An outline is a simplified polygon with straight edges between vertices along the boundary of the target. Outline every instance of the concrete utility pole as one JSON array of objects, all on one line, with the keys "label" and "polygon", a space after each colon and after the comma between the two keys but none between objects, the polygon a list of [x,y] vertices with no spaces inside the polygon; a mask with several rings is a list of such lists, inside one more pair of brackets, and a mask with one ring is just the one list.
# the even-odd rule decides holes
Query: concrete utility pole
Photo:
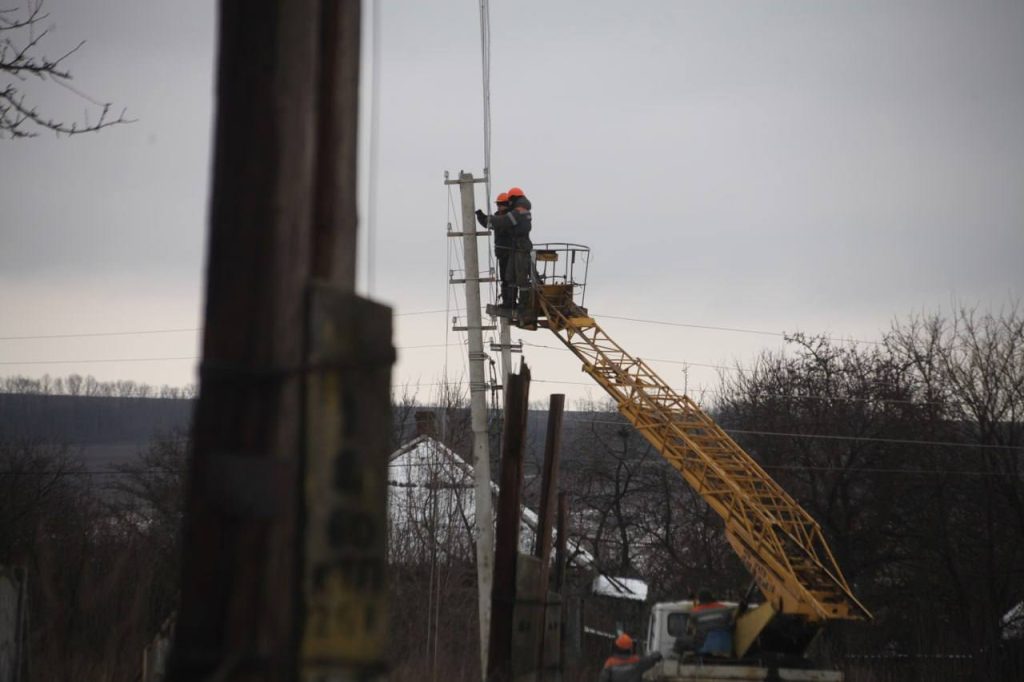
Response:
[{"label": "concrete utility pole", "polygon": [[485,362],[487,358],[483,348],[483,330],[480,289],[480,271],[477,238],[489,233],[476,231],[474,184],[485,180],[473,178],[472,174],[460,172],[458,181],[445,180],[445,184],[458,184],[460,188],[462,213],[462,231],[448,236],[462,236],[465,268],[464,278],[467,314],[466,327],[454,327],[467,332],[469,351],[471,428],[473,435],[473,460],[475,483],[474,499],[480,631],[481,677],[486,680],[494,557],[494,536],[486,397]]}]

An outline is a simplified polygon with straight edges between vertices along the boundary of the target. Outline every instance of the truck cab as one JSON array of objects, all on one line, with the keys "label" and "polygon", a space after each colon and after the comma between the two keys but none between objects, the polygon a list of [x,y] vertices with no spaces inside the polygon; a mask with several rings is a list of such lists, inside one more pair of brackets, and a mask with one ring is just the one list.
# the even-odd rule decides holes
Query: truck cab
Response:
[{"label": "truck cab", "polygon": [[[722,643],[732,644],[733,624],[739,611],[738,604],[734,602],[721,602],[717,608],[695,612],[695,601],[658,602],[653,605],[649,616],[645,647],[647,653],[659,652],[663,659],[643,676],[650,682],[723,682],[727,680],[764,680],[802,682],[843,682],[844,676],[840,671],[817,669],[807,661],[798,661],[792,657],[780,658],[771,656],[755,655],[737,658]],[[710,638],[714,643],[708,651],[709,633],[721,632],[723,628],[729,631],[727,639]]]},{"label": "truck cab", "polygon": [[[699,613],[702,623],[698,623],[693,612],[696,602],[689,600],[673,602],[654,603],[649,618],[645,649],[649,652],[659,651],[664,658],[679,658],[687,652],[698,654],[705,645],[707,631],[717,629],[731,629],[731,624],[739,605],[734,602],[719,602],[719,607]],[[723,643],[718,641],[714,654],[723,657],[731,657],[731,650],[722,650]],[[704,653],[712,654],[710,649]]]}]

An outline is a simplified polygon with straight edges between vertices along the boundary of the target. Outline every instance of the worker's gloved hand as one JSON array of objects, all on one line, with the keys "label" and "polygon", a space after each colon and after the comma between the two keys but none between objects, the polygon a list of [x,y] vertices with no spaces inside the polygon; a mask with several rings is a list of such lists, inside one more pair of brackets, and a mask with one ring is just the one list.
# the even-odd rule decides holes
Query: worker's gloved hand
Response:
[{"label": "worker's gloved hand", "polygon": [[477,219],[481,226],[486,227],[488,217],[482,210],[478,209],[475,212]]}]

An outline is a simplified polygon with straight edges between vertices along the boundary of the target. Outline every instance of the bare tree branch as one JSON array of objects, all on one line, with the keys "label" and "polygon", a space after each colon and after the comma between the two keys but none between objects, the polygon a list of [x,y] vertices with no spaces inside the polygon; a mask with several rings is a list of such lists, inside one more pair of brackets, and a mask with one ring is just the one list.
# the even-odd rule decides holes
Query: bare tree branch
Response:
[{"label": "bare tree branch", "polygon": [[[111,126],[133,122],[127,117],[125,108],[116,117],[110,112],[114,104],[100,102],[70,85],[73,75],[63,63],[85,45],[83,40],[53,60],[40,53],[43,41],[50,32],[50,27],[37,32],[40,24],[50,16],[42,12],[42,0],[29,1],[19,19],[16,9],[0,10],[0,79],[6,77],[7,81],[0,80],[0,138],[17,139],[37,136],[40,131],[51,131],[58,135],[71,135],[98,131]],[[26,100],[26,94],[16,85],[30,77],[60,85],[99,108],[98,120],[91,121],[88,109],[80,122],[69,122],[41,113],[36,105]]]}]

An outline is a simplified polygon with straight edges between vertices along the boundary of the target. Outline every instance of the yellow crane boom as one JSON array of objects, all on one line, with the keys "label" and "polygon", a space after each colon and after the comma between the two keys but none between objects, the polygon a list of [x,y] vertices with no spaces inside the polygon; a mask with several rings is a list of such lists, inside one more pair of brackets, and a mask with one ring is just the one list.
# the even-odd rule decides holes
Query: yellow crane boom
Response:
[{"label": "yellow crane boom", "polygon": [[[818,523],[747,453],[691,399],[676,392],[643,361],[625,352],[573,298],[574,284],[571,273],[563,278],[539,276],[526,315],[516,319],[521,328],[547,327],[583,362],[583,368],[616,402],[621,413],[681,475],[724,521],[727,538],[776,613],[800,616],[815,624],[830,620],[871,618],[869,612],[853,595],[826,542]],[[553,250],[538,250],[537,261],[558,259]]]}]

